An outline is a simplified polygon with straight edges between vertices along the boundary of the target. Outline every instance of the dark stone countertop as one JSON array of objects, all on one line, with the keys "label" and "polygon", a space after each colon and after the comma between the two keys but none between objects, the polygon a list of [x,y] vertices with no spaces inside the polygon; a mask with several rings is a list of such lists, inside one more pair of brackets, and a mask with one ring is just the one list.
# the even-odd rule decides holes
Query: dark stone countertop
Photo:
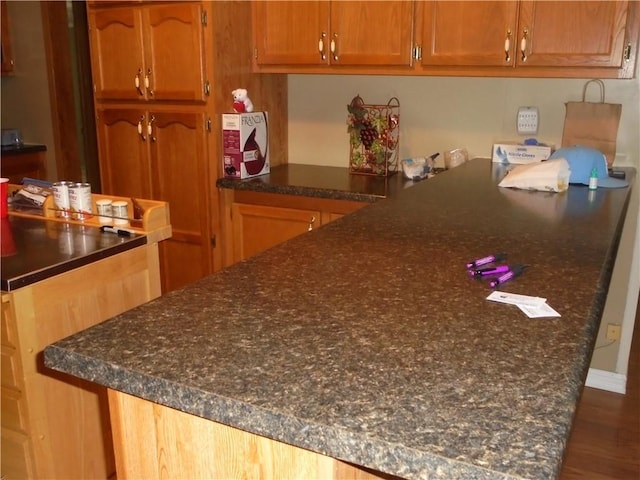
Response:
[{"label": "dark stone countertop", "polygon": [[389,177],[350,174],[348,168],[295,164],[286,164],[272,168],[269,174],[241,180],[230,178],[222,178],[217,181],[217,187],[236,190],[247,190],[261,192],[355,201],[372,203],[378,200],[392,196],[404,188],[411,186],[418,182],[406,179],[400,171]]},{"label": "dark stone countertop", "polygon": [[[559,473],[578,400],[586,379],[631,189],[598,189],[576,186],[561,194],[508,190],[496,187],[504,168],[479,158],[292,240],[46,348],[45,361],[49,367],[192,414],[390,474],[412,479],[554,479]],[[485,282],[469,278],[464,263],[497,251],[507,252],[509,262],[530,265],[523,275],[501,287],[505,291],[545,298],[562,317],[530,319],[516,307],[485,300],[491,290]]]},{"label": "dark stone countertop", "polygon": [[13,291],[17,289],[139,246],[146,244],[146,236],[140,235],[125,237],[109,233],[102,233],[97,226],[75,224],[37,218],[10,215],[2,220],[0,232],[2,237],[1,279],[0,286],[2,291]]},{"label": "dark stone countertop", "polygon": [[46,145],[40,144],[23,144],[19,146],[2,146],[0,152],[1,155],[18,155],[37,152],[46,151],[47,149]]}]

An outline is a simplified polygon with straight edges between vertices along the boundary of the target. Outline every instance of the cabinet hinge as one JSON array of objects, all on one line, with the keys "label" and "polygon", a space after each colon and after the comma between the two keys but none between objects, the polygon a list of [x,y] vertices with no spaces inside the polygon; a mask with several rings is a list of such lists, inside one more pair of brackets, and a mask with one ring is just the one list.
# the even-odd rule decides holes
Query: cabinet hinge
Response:
[{"label": "cabinet hinge", "polygon": [[631,49],[632,47],[630,43],[625,47],[623,55],[624,61],[628,62],[630,60],[631,56]]},{"label": "cabinet hinge", "polygon": [[208,22],[207,10],[203,10],[201,14],[201,23],[203,26],[207,26]]},{"label": "cabinet hinge", "polygon": [[257,59],[258,59],[258,49],[256,48],[254,48],[254,58]]},{"label": "cabinet hinge", "polygon": [[210,81],[205,81],[203,90],[205,96],[209,96],[211,91]]},{"label": "cabinet hinge", "polygon": [[208,118],[205,123],[205,127],[207,132],[211,133],[212,129],[212,122],[210,118]]},{"label": "cabinet hinge", "polygon": [[211,242],[211,244],[215,249],[216,245],[216,237],[217,236],[213,235],[210,240]]},{"label": "cabinet hinge", "polygon": [[421,60],[422,56],[422,48],[420,45],[416,45],[413,49],[413,58],[416,60]]}]

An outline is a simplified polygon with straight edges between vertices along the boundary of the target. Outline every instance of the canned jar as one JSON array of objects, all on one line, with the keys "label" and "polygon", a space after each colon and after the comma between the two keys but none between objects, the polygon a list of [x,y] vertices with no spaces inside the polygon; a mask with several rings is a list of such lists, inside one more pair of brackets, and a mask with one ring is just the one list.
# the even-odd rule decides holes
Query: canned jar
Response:
[{"label": "canned jar", "polygon": [[116,225],[126,225],[129,223],[128,212],[128,202],[124,201],[113,201],[112,204],[112,213],[115,226]]},{"label": "canned jar", "polygon": [[79,220],[85,220],[92,217],[91,185],[87,183],[75,183],[69,186],[69,194],[71,214],[72,219]]},{"label": "canned jar", "polygon": [[54,198],[55,217],[58,217],[67,219],[71,217],[70,204],[69,187],[73,185],[73,182],[65,181],[61,181],[59,182],[53,183],[52,187]]}]

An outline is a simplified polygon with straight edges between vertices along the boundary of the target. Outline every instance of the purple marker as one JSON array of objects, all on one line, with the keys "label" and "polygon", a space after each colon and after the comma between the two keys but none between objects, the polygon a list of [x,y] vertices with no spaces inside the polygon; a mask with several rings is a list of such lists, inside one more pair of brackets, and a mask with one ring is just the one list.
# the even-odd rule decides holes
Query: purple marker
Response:
[{"label": "purple marker", "polygon": [[469,270],[468,273],[473,277],[482,277],[496,275],[507,272],[511,269],[508,265],[501,265],[494,267],[487,267],[479,269],[473,270]]},{"label": "purple marker", "polygon": [[527,266],[518,266],[520,265],[512,267],[510,271],[500,276],[496,279],[490,282],[489,284],[491,288],[495,288],[504,283],[520,275],[524,270]]},{"label": "purple marker", "polygon": [[473,261],[466,264],[466,269],[474,269],[483,265],[490,263],[502,261],[506,259],[506,253],[497,253],[499,254],[491,255],[487,256]]}]

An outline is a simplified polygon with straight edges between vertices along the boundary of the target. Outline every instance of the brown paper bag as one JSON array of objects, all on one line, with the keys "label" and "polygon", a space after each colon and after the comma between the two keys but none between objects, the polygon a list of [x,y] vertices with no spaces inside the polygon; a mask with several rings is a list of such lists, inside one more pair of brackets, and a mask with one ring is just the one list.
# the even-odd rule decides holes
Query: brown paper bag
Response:
[{"label": "brown paper bag", "polygon": [[[562,147],[580,145],[594,148],[600,151],[606,156],[608,167],[611,168],[615,158],[618,127],[622,109],[622,105],[605,103],[605,90],[604,83],[598,79],[593,79],[585,83],[581,102],[567,102],[562,141]],[[600,86],[600,102],[586,102],[587,87],[593,82]]]}]

